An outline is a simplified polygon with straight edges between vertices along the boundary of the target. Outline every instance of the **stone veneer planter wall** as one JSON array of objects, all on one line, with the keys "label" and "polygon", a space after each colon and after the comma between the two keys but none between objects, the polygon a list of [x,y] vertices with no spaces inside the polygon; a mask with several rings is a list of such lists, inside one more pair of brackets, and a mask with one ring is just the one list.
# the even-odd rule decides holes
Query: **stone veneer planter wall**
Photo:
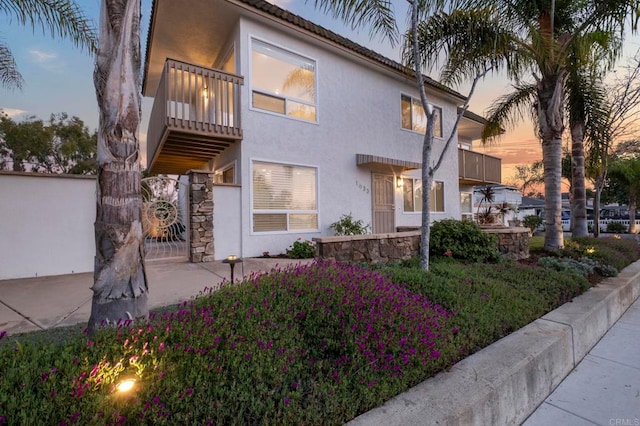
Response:
[{"label": "stone veneer planter wall", "polygon": [[529,244],[530,232],[529,228],[523,227],[510,227],[506,228],[502,227],[481,227],[482,231],[497,236],[498,251],[510,259],[519,260],[529,258]]},{"label": "stone veneer planter wall", "polygon": [[316,252],[315,257],[322,260],[366,262],[385,262],[409,259],[418,255],[420,244],[420,231],[411,231],[385,234],[373,234],[349,236],[318,237],[313,239],[316,243]]},{"label": "stone veneer planter wall", "polygon": [[189,174],[190,198],[190,235],[189,260],[193,263],[214,261],[213,228],[213,173],[205,171],[191,170]]},{"label": "stone veneer planter wall", "polygon": [[[404,260],[419,256],[420,242],[420,230],[394,233],[347,236],[319,237],[313,239],[316,243],[316,249],[315,258],[325,260],[355,262],[384,262]],[[529,228],[483,228],[483,232],[496,235],[498,248],[501,253],[513,260],[529,258]]]}]

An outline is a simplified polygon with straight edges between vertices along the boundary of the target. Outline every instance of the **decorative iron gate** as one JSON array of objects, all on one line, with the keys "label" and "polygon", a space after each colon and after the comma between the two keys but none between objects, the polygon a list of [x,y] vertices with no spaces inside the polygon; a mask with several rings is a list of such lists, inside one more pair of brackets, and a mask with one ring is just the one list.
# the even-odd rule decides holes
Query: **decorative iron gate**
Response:
[{"label": "decorative iron gate", "polygon": [[187,184],[172,178],[159,176],[142,179],[143,211],[142,219],[145,242],[145,260],[166,258],[188,257],[189,221],[189,193]]}]

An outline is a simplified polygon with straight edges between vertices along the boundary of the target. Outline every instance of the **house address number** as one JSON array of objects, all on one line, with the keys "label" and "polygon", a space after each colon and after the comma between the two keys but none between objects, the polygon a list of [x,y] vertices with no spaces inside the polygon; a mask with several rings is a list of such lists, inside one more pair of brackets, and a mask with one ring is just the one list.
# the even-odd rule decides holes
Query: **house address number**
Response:
[{"label": "house address number", "polygon": [[370,189],[365,185],[364,185],[357,180],[355,182],[357,187],[362,191],[368,194],[370,193]]}]

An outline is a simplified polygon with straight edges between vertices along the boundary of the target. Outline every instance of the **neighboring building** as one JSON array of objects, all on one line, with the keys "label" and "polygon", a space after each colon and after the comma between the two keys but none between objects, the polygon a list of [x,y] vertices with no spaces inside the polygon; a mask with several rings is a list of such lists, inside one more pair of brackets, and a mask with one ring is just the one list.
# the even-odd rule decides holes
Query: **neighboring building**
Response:
[{"label": "neighboring building", "polygon": [[[183,175],[194,169],[213,172],[213,239],[214,255],[218,260],[232,253],[247,256],[283,252],[295,240],[330,234],[329,225],[347,213],[370,224],[374,233],[394,232],[398,227],[413,227],[421,225],[421,163],[423,135],[426,123],[412,74],[400,64],[263,0],[219,0],[205,1],[155,0],[153,4],[144,74],[143,95],[155,98],[147,136],[148,167],[152,173]],[[501,182],[500,159],[471,151],[472,141],[480,137],[484,119],[468,111],[464,116],[441,168],[437,171],[431,191],[432,221],[472,214],[473,185]],[[425,84],[428,96],[438,112],[433,156],[437,159],[451,131],[464,96],[428,78]]]}]

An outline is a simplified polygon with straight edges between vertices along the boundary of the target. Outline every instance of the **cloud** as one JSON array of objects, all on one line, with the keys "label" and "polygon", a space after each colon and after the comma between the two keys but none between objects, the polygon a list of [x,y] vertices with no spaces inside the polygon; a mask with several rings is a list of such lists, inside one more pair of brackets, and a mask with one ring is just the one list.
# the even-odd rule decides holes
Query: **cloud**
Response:
[{"label": "cloud", "polygon": [[12,119],[24,114],[27,114],[28,111],[12,108],[6,108],[0,107],[0,111],[1,109],[8,117]]},{"label": "cloud", "polygon": [[63,63],[59,59],[58,53],[52,52],[47,52],[40,50],[36,49],[32,49],[28,51],[30,53],[32,62],[33,62],[41,66],[45,69],[49,71],[58,72],[62,71],[63,67]]}]

